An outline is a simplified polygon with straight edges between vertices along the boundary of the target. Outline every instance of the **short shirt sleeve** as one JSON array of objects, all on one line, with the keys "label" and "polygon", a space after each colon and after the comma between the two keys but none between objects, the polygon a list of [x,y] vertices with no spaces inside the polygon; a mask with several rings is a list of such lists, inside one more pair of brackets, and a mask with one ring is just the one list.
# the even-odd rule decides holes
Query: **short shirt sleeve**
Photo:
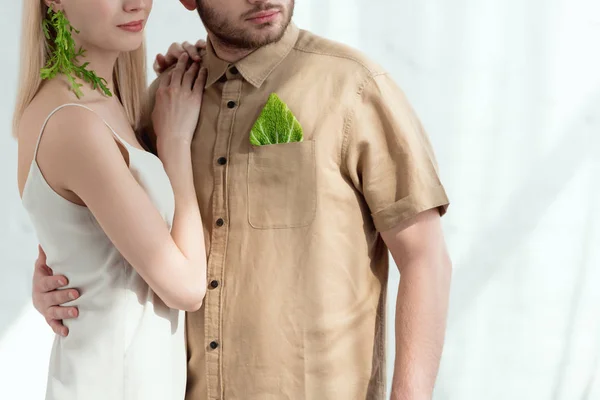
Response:
[{"label": "short shirt sleeve", "polygon": [[346,134],[343,151],[343,163],[356,189],[361,192],[370,210],[375,227],[379,232],[383,232],[426,210],[437,208],[441,215],[445,214],[449,203],[447,195],[438,175],[438,167],[430,141],[419,120],[403,93],[387,73],[369,77],[359,90],[358,101],[350,111],[346,127]]}]

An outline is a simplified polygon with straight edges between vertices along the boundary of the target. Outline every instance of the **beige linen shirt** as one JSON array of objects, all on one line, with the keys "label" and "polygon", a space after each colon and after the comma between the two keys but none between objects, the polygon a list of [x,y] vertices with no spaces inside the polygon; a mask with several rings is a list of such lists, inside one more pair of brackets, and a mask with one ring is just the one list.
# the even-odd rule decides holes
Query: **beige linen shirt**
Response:
[{"label": "beige linen shirt", "polygon": [[[218,59],[209,43],[203,63],[209,70],[200,121],[192,146],[196,192],[205,228],[209,285],[202,309],[187,316],[188,368],[187,400],[382,400],[385,396],[385,322],[388,251],[378,232],[385,231],[423,211],[437,207],[443,215],[449,202],[439,179],[434,155],[425,132],[400,89],[385,71],[357,51],[301,30],[291,23],[281,41],[258,50],[233,65]],[[271,93],[276,93],[289,107],[303,127],[304,141],[255,147],[249,143],[249,132]]]}]

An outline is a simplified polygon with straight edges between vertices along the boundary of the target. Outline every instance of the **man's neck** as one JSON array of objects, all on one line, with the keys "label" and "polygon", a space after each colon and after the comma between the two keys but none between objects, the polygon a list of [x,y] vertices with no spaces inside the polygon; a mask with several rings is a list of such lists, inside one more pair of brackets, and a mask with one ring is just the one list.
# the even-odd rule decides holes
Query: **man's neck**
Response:
[{"label": "man's neck", "polygon": [[212,34],[209,31],[208,36],[217,57],[222,60],[230,63],[234,63],[242,59],[257,49],[242,49],[234,47],[224,43]]}]

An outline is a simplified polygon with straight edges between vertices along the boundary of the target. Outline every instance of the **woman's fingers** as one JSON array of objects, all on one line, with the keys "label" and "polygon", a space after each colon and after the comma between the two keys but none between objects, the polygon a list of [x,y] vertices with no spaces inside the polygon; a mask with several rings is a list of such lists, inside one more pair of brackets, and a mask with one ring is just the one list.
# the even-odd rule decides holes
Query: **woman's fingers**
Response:
[{"label": "woman's fingers", "polygon": [[202,96],[204,92],[204,88],[206,83],[208,73],[206,68],[201,68],[198,74],[197,75],[194,85],[193,91],[195,95]]},{"label": "woman's fingers", "polygon": [[188,42],[183,42],[182,45],[183,49],[187,52],[190,58],[194,61],[201,61],[201,57],[199,51],[199,50],[196,46],[191,44]]},{"label": "woman's fingers", "polygon": [[173,43],[169,48],[165,57],[166,67],[167,68],[176,63],[182,55],[186,52],[181,44],[177,43]]},{"label": "woman's fingers", "polygon": [[198,74],[199,67],[199,63],[195,62],[194,62],[188,69],[185,73],[183,79],[182,86],[186,89],[191,91],[193,87],[194,82]]},{"label": "woman's fingers", "polygon": [[183,53],[179,58],[176,66],[171,74],[171,79],[170,86],[181,86],[184,73],[185,73],[189,57],[187,53]]}]

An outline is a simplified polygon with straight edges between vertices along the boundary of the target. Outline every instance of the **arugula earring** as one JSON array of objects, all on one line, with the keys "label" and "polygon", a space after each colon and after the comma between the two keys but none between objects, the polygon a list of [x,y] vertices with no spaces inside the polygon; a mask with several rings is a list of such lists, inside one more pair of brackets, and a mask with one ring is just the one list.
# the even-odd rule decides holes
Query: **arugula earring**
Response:
[{"label": "arugula earring", "polygon": [[77,57],[85,57],[85,50],[81,48],[76,51],[72,33],[79,33],[79,31],[72,27],[70,23],[62,11],[55,11],[49,6],[47,16],[42,23],[42,27],[45,36],[51,49],[51,53],[45,67],[41,69],[41,79],[52,79],[58,74],[64,74],[67,78],[71,85],[72,90],[79,99],[83,96],[81,88],[84,85],[77,82],[76,77],[90,84],[95,91],[98,87],[107,96],[111,97],[112,93],[107,86],[107,81],[103,78],[97,76],[95,72],[87,69],[88,62],[78,66]]}]

